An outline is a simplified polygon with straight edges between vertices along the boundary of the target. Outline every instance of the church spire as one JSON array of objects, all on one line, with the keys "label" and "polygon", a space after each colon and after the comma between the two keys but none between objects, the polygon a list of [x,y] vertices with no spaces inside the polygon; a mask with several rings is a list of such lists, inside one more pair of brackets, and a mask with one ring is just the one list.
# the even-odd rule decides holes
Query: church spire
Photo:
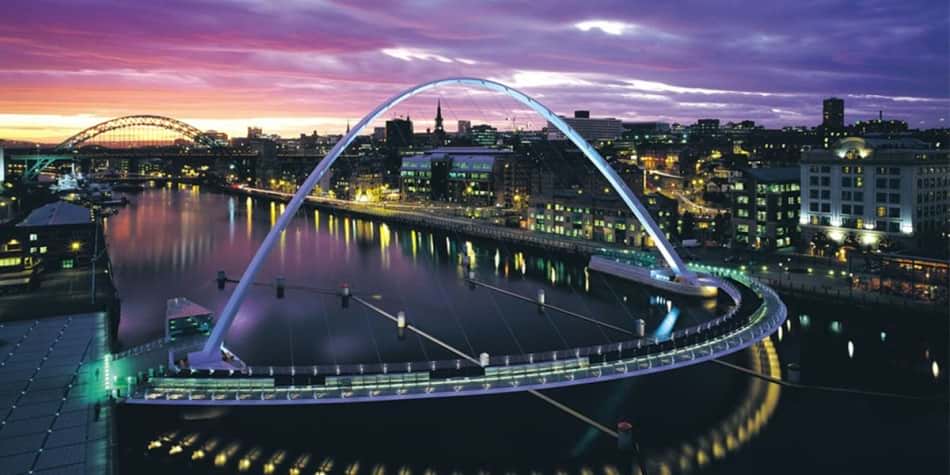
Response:
[{"label": "church spire", "polygon": [[434,139],[435,141],[434,145],[439,146],[444,145],[445,141],[445,134],[443,124],[443,119],[441,109],[441,100],[439,99],[437,103],[437,112],[435,118],[435,122]]},{"label": "church spire", "polygon": [[437,103],[437,113],[435,119],[435,126],[436,130],[443,130],[443,119],[441,111],[441,100],[439,99]]}]

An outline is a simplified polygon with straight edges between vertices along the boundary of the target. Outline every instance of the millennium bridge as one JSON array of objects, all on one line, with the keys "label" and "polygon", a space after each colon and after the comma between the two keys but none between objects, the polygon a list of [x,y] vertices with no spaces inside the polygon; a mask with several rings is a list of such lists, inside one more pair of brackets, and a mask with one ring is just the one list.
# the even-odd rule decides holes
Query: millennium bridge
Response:
[{"label": "millennium bridge", "polygon": [[[712,360],[745,349],[776,331],[786,319],[786,307],[773,290],[739,271],[684,263],[644,206],[604,158],[571,127],[539,101],[501,83],[477,78],[451,78],[425,83],[409,89],[382,103],[350,130],[316,166],[290,200],[243,273],[208,336],[177,341],[159,340],[108,356],[101,362],[107,390],[129,404],[172,405],[281,405],[341,403],[528,392],[560,407],[540,390],[599,382],[665,371]],[[454,358],[428,361],[394,361],[375,364],[342,364],[278,367],[249,365],[227,349],[224,340],[250,287],[278,239],[309,194],[343,152],[370,123],[401,102],[420,93],[444,86],[479,88],[502,93],[528,107],[562,132],[604,177],[652,239],[662,259],[662,268],[677,286],[714,287],[732,303],[728,311],[714,319],[659,336],[646,336],[640,322],[626,329],[566,310],[546,301],[542,291],[535,297],[520,295],[479,280],[473,271],[463,277],[474,292],[491,292],[526,301],[542,311],[582,320],[627,335],[623,342],[523,354],[469,354],[414,325],[397,309],[385,309],[346,288],[339,291],[340,298],[364,307],[378,317],[390,321],[395,332],[411,332],[451,353]],[[141,123],[125,117],[116,124],[103,123],[66,140],[62,146],[66,150],[115,126]],[[149,116],[135,116],[161,127],[169,126],[198,143],[206,141],[197,129]],[[620,256],[611,256],[619,265],[632,266]],[[593,423],[606,432],[613,431]]]}]

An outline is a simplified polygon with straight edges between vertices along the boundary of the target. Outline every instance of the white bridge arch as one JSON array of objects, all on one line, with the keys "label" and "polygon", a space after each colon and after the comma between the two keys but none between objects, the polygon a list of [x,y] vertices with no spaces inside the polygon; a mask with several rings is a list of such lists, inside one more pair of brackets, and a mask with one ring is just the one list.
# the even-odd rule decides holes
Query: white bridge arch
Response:
[{"label": "white bridge arch", "polygon": [[329,153],[314,169],[291,199],[283,212],[267,235],[245,271],[218,318],[210,336],[201,351],[188,355],[193,367],[220,359],[220,349],[224,338],[234,319],[250,285],[272,249],[280,233],[284,230],[307,196],[337,159],[363,129],[390,109],[405,100],[428,90],[442,86],[453,85],[477,87],[503,93],[529,107],[558,129],[581,150],[618,194],[651,237],[668,265],[680,277],[694,283],[696,277],[685,265],[659,227],[642,204],[616,172],[590,144],[577,132],[547,107],[521,92],[498,82],[477,78],[460,77],[442,79],[424,83],[401,92],[380,105],[367,115],[338,142]]}]

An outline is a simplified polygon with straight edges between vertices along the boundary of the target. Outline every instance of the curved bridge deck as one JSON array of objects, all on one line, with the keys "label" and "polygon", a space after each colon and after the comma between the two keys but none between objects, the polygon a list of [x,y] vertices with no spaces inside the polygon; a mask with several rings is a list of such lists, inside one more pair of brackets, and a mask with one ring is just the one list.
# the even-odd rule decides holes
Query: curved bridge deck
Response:
[{"label": "curved bridge deck", "polygon": [[758,297],[754,303],[747,300],[735,311],[710,322],[675,333],[665,340],[643,339],[608,345],[575,349],[572,354],[565,351],[540,355],[516,362],[509,357],[494,357],[486,368],[465,360],[423,363],[393,363],[379,367],[366,366],[353,373],[354,367],[338,367],[327,372],[327,367],[299,367],[292,369],[252,368],[247,372],[204,372],[146,379],[126,399],[126,403],[164,405],[288,405],[342,403],[495,394],[580,385],[665,371],[703,362],[742,350],[774,332],[786,319],[786,307],[770,288],[739,273],[729,273],[731,277]]}]

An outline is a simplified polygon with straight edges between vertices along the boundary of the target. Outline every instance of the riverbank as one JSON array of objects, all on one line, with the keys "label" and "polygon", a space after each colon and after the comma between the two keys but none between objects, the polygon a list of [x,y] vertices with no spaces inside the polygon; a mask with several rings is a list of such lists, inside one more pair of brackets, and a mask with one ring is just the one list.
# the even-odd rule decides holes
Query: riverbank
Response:
[{"label": "riverbank", "polygon": [[[308,196],[305,202],[308,207],[336,211],[359,218],[380,219],[399,224],[487,239],[576,255],[586,259],[592,255],[608,253],[621,253],[630,249],[595,242],[544,236],[527,230],[501,227],[472,219],[443,216],[380,205],[357,203],[341,200]],[[770,272],[751,272],[754,276],[762,279],[783,295],[810,301],[829,301],[866,307],[883,307],[889,310],[909,310],[916,314],[938,317],[947,317],[946,305],[918,301],[894,295],[888,295],[851,288],[842,278],[826,275],[834,269],[817,268],[815,274],[793,274],[783,269],[774,269]],[[218,187],[219,191],[238,195],[274,199],[285,203],[293,196],[287,193],[244,187],[240,188]],[[694,260],[690,263],[718,267],[725,267],[718,261]]]},{"label": "riverbank", "polygon": [[115,345],[121,313],[121,300],[114,282],[109,255],[107,251],[100,254],[95,270],[89,265],[73,269],[66,269],[44,272],[38,276],[39,281],[38,285],[27,290],[0,295],[0,323],[15,322],[44,319],[76,314],[103,314],[107,323],[107,333],[110,345]]},{"label": "riverbank", "polygon": [[[531,231],[497,226],[472,219],[443,216],[380,205],[357,203],[341,200],[308,196],[305,202],[309,207],[343,212],[354,217],[372,219],[382,219],[390,222],[429,230],[433,230],[504,242],[546,250],[551,250],[586,256],[606,252],[621,252],[625,249],[591,241],[574,240],[540,235]],[[217,187],[218,191],[246,196],[274,199],[287,203],[293,194],[260,189],[246,188]]]}]

